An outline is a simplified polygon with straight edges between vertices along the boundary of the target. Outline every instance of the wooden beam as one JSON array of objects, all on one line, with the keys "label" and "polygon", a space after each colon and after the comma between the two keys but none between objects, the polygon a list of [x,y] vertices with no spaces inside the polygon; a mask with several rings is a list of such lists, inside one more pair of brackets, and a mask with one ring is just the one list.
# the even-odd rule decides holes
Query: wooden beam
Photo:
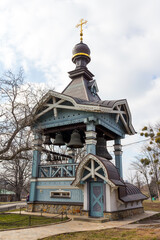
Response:
[{"label": "wooden beam", "polygon": [[112,141],[116,136],[116,134],[112,133],[114,134],[110,133],[109,129],[107,132],[106,130],[103,126],[99,125],[96,125],[96,129],[99,130],[104,134],[105,134],[105,136],[109,137]]},{"label": "wooden beam", "polygon": [[74,110],[77,109],[73,106],[62,105],[58,105],[57,108],[68,109]]},{"label": "wooden beam", "polygon": [[95,173],[96,172],[103,167],[99,166],[95,169]]},{"label": "wooden beam", "polygon": [[83,167],[90,172],[91,172],[91,169],[89,167],[85,166]]},{"label": "wooden beam", "polygon": [[95,175],[102,179],[106,181],[106,178],[100,174],[96,172],[95,171]]},{"label": "wooden beam", "polygon": [[36,115],[35,119],[36,117],[36,119],[43,115],[49,111],[53,108],[53,105],[52,105],[40,113]]},{"label": "wooden beam", "polygon": [[95,176],[94,162],[93,158],[92,160],[91,158],[91,170],[92,178],[96,177]]},{"label": "wooden beam", "polygon": [[64,132],[62,131],[67,131],[77,129],[81,129],[86,130],[86,125],[83,123],[75,123],[77,124],[72,124],[64,126],[54,127],[55,128],[44,129],[44,133],[43,131],[44,135],[45,135],[58,132],[59,131]]},{"label": "wooden beam", "polygon": [[92,175],[90,172],[89,174],[88,174],[80,180],[84,181]]},{"label": "wooden beam", "polygon": [[[54,117],[57,117],[57,108],[53,108]],[[53,97],[53,104],[54,106],[56,102],[56,98],[54,97]]]},{"label": "wooden beam", "polygon": [[[118,123],[120,115],[120,113],[117,113],[116,118],[116,123]],[[117,110],[119,110],[120,112],[121,106],[120,107],[116,106]]]}]

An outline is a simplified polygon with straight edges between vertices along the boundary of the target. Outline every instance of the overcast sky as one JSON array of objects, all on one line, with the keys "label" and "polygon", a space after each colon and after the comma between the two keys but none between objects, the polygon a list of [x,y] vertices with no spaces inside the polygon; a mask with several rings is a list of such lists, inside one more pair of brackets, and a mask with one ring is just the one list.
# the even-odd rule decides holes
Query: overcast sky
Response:
[{"label": "overcast sky", "polygon": [[[154,124],[160,120],[160,0],[26,0],[0,0],[0,76],[6,69],[11,69],[15,71],[21,67],[25,69],[26,81],[44,83],[48,84],[56,90],[61,92],[70,81],[67,72],[74,69],[74,65],[71,60],[73,46],[79,42],[79,31],[75,26],[81,18],[88,20],[88,24],[84,29],[84,42],[91,48],[91,62],[88,66],[89,70],[94,74],[99,88],[99,94],[102,99],[127,99],[132,114],[133,125],[138,133],[145,124]],[[139,143],[128,147],[124,147],[124,172],[126,177],[130,162],[138,154],[140,147]],[[139,136],[130,136],[122,143],[125,144],[139,140]]]}]

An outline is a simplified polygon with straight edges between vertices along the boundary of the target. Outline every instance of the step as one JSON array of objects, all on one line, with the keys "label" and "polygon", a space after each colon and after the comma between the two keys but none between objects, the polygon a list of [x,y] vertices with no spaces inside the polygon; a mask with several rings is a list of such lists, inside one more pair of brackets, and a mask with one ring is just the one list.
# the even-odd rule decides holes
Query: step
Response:
[{"label": "step", "polygon": [[102,223],[110,221],[106,218],[98,218],[90,217],[76,216],[78,217],[73,217],[73,220],[76,221],[93,222],[96,223]]}]

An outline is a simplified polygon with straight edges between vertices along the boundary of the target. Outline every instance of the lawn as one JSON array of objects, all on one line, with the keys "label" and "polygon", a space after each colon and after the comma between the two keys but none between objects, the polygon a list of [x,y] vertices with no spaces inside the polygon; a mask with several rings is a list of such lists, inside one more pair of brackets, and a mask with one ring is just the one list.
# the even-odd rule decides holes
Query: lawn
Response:
[{"label": "lawn", "polygon": [[160,230],[158,229],[109,229],[105,230],[96,231],[82,232],[66,234],[62,234],[57,236],[47,237],[49,238],[43,238],[43,240],[160,240]]},{"label": "lawn", "polygon": [[[0,214],[0,230],[10,229],[15,228],[21,228],[25,227],[41,225],[46,224],[56,223],[61,221],[63,220],[60,218],[50,218],[42,216],[24,215],[16,214],[2,213],[4,214]],[[62,219],[65,220],[68,218],[66,218]]]},{"label": "lawn", "polygon": [[144,210],[147,211],[153,211],[160,212],[160,201],[157,200],[152,202],[149,200],[145,200],[143,203]]}]

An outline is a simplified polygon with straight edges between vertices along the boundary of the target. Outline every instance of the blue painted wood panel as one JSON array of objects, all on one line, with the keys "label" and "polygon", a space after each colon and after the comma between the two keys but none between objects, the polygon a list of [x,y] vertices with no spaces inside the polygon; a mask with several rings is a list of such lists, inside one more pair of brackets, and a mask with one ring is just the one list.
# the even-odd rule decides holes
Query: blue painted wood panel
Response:
[{"label": "blue painted wood panel", "polygon": [[[39,124],[41,128],[49,128],[54,127],[61,126],[78,123],[85,122],[91,117],[97,119],[97,123],[112,131],[121,137],[124,137],[124,135],[126,132],[122,123],[120,119],[117,124],[116,121],[116,114],[102,113],[97,113],[81,111],[64,109],[58,109],[58,116],[55,118],[53,115],[53,110],[50,111],[45,114],[38,119],[38,124]],[[39,125],[33,127],[35,127],[35,128]]]},{"label": "blue painted wood panel", "polygon": [[[58,181],[58,179],[57,177],[57,181],[43,181],[37,182],[37,185],[38,189],[36,189],[36,201],[42,201],[59,202],[75,202],[80,203],[78,202],[83,202],[83,191],[79,189],[75,189],[69,188],[72,182],[73,181]],[[70,191],[71,195],[71,198],[51,198],[50,196],[50,192],[53,191],[58,191],[56,190],[65,191]],[[64,187],[68,186],[68,188],[67,189]],[[57,189],[58,185],[60,187]],[[45,187],[46,189],[43,188]]]},{"label": "blue painted wood panel", "polygon": [[65,203],[65,202],[69,203],[69,202],[73,203],[71,202],[77,202],[77,203],[81,202],[82,204],[83,200],[83,194],[81,190],[79,189],[66,189],[68,190],[61,188],[62,191],[66,191],[71,193],[71,198],[54,198],[56,197],[52,198],[50,196],[50,192],[53,191],[57,191],[57,189],[46,189],[40,190],[38,189],[36,193],[36,201],[40,201],[55,202]]}]

